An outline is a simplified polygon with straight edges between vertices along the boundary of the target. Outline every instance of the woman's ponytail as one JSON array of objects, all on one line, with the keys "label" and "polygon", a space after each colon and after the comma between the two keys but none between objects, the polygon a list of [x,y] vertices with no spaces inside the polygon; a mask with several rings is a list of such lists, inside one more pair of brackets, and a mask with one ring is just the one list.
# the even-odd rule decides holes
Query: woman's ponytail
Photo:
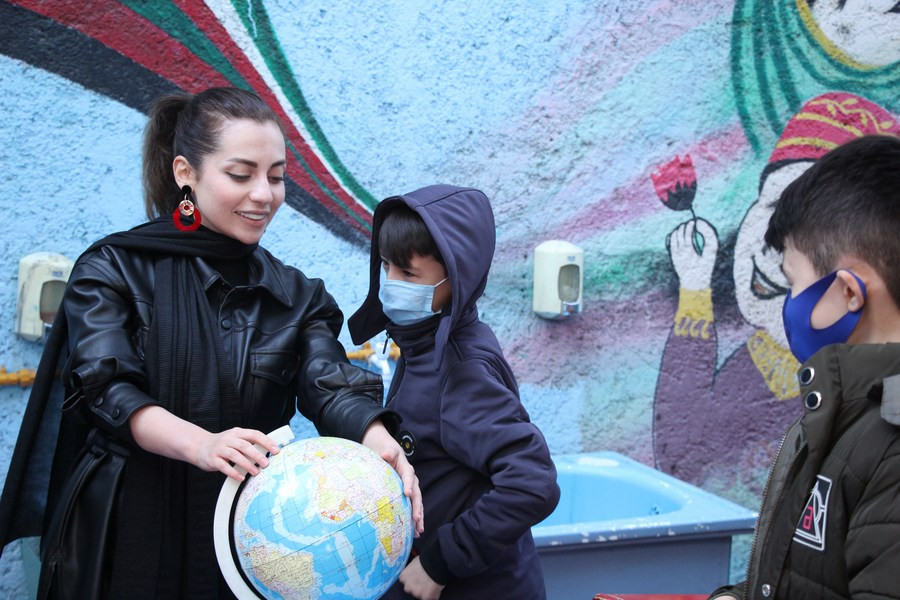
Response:
[{"label": "woman's ponytail", "polygon": [[184,94],[173,94],[161,97],[154,102],[149,111],[149,119],[144,134],[142,157],[143,163],[142,173],[145,208],[149,219],[173,212],[180,199],[180,191],[173,177],[173,163],[174,159],[173,142],[179,115],[191,100],[191,96]]}]

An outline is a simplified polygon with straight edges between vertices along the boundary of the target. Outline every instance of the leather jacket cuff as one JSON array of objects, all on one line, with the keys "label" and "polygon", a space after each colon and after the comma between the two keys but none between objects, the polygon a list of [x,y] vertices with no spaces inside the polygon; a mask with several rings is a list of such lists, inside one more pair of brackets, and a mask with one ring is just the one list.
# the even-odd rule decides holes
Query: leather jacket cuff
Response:
[{"label": "leather jacket cuff", "polygon": [[115,381],[108,385],[104,391],[98,395],[88,395],[81,387],[69,393],[62,406],[63,414],[79,423],[98,427],[125,443],[138,446],[132,435],[129,421],[132,414],[139,409],[157,402],[129,382]]},{"label": "leather jacket cuff", "polygon": [[392,437],[399,442],[399,426],[402,419],[395,411],[385,408],[374,414],[363,427],[363,432],[365,432],[369,425],[379,419]]}]

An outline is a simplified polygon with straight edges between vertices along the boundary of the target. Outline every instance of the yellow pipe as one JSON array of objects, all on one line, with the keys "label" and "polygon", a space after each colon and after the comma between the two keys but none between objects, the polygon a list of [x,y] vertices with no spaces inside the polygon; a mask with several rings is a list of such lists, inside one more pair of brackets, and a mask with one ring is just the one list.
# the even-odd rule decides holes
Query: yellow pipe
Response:
[{"label": "yellow pipe", "polygon": [[[19,385],[23,387],[27,387],[33,384],[37,372],[33,369],[22,369],[12,372],[8,372],[4,366],[0,366],[0,385]],[[366,360],[375,353],[369,342],[365,342],[361,349],[346,352],[348,359],[355,360]],[[393,360],[399,359],[400,355],[400,348],[393,342],[391,342],[388,357]]]},{"label": "yellow pipe", "polygon": [[353,360],[365,360],[374,353],[374,349],[372,351],[370,342],[365,342],[362,349],[349,351],[346,352],[347,358]]},{"label": "yellow pipe", "polygon": [[12,372],[8,372],[4,366],[0,366],[0,385],[19,385],[22,387],[28,387],[34,382],[36,371],[32,369],[22,369]]},{"label": "yellow pipe", "polygon": [[[348,351],[346,353],[348,359],[365,361],[376,352],[371,347],[370,342],[365,342],[361,349]],[[388,353],[388,358],[395,360],[399,359],[401,352],[397,344],[391,341]]]}]

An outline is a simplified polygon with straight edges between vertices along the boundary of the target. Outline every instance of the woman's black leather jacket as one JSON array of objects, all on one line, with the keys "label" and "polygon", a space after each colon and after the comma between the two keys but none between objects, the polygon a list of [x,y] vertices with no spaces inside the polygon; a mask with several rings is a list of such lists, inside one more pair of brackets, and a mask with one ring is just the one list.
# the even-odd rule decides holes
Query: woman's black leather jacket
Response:
[{"label": "woman's black leather jacket", "polygon": [[[227,360],[232,368],[242,405],[241,426],[268,432],[288,423],[297,408],[315,424],[320,433],[360,441],[367,426],[379,417],[393,434],[396,429],[396,415],[382,407],[382,386],[380,376],[350,364],[337,337],[344,317],[320,279],[309,279],[298,270],[286,266],[260,247],[249,256],[249,285],[233,287],[202,258],[192,258],[213,310]],[[147,395],[148,385],[143,359],[153,308],[156,256],[108,245],[82,258],[73,270],[64,301],[68,321],[69,359],[63,374],[68,389],[75,391],[65,407],[121,440],[132,443],[128,419],[138,408],[157,402]]]}]

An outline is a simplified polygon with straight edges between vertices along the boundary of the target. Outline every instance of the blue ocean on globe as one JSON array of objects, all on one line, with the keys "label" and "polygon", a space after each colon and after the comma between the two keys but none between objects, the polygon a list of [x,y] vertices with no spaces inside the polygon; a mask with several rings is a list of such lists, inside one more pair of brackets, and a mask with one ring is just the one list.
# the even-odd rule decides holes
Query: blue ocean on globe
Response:
[{"label": "blue ocean on globe", "polygon": [[243,573],[263,597],[274,599],[346,600],[377,599],[396,581],[406,563],[411,549],[413,529],[410,502],[404,495],[400,478],[386,462],[364,446],[338,438],[311,438],[290,443],[270,458],[270,465],[257,476],[249,478],[236,500],[233,520],[234,548]]}]

